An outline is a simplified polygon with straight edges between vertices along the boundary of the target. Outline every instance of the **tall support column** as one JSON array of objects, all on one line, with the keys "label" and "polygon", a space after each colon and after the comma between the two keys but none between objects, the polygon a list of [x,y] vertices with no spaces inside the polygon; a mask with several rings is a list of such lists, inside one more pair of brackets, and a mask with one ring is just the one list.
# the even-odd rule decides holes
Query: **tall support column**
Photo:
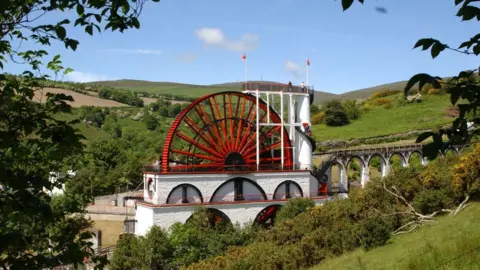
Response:
[{"label": "tall support column", "polygon": [[281,166],[283,170],[284,160],[284,114],[283,97],[283,93],[281,90],[280,95],[280,103],[281,109],[280,107],[281,129]]},{"label": "tall support column", "polygon": [[269,98],[269,94],[267,91],[266,95],[267,109],[267,122],[269,125],[270,121],[270,105]]},{"label": "tall support column", "polygon": [[259,118],[259,92],[257,88],[256,93],[256,156],[257,172],[259,169],[259,135],[260,131]]},{"label": "tall support column", "polygon": [[337,167],[339,167],[339,192],[342,193],[347,193],[349,189],[348,186],[348,176],[346,167],[343,163]]},{"label": "tall support column", "polygon": [[370,173],[370,169],[367,163],[364,160],[363,165],[361,179],[361,186],[364,187],[369,180]]}]

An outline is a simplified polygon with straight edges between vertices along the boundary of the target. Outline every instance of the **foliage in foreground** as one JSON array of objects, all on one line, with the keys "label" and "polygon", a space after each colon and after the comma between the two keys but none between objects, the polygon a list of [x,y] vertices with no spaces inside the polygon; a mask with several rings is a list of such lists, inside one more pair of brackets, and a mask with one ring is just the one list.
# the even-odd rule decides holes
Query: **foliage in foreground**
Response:
[{"label": "foliage in foreground", "polygon": [[[49,181],[50,172],[60,171],[64,165],[71,165],[72,158],[83,153],[82,137],[72,125],[76,123],[59,120],[54,116],[71,113],[71,107],[65,102],[73,100],[71,96],[48,93],[45,104],[33,103],[34,91],[42,91],[43,84],[49,77],[44,71],[56,76],[73,71],[62,66],[59,54],[46,63],[48,47],[55,41],[75,51],[79,44],[77,40],[71,38],[66,28],[81,27],[92,36],[95,28],[100,33],[100,24],[106,29],[123,32],[128,29],[141,27],[138,18],[145,1],[122,2],[107,0],[96,1],[56,0],[13,0],[0,2],[0,69],[4,69],[5,64],[13,65],[17,63],[25,64],[30,69],[22,73],[22,78],[9,75],[0,75],[0,190],[0,267],[4,269],[50,269],[57,266],[76,265],[83,263],[84,259],[90,259],[99,269],[103,267],[105,260],[94,256],[90,239],[92,235],[86,230],[90,224],[81,215],[86,205],[86,196],[67,192],[65,198],[53,200],[49,192],[56,188],[61,188],[66,179]],[[75,22],[65,19],[48,23],[40,17],[66,11]]]},{"label": "foliage in foreground", "polygon": [[477,223],[480,218],[480,203],[473,203],[457,216],[440,217],[438,224],[431,226],[425,227],[416,232],[395,237],[393,243],[372,250],[368,252],[361,250],[357,250],[340,257],[327,260],[314,267],[315,270],[346,269],[344,270],[371,269],[373,270],[378,269],[398,270],[411,269],[446,269],[450,270],[463,269],[480,269],[480,255],[479,251],[480,235],[480,228]]},{"label": "foliage in foreground", "polygon": [[255,238],[262,229],[252,226],[248,226],[242,229],[227,223],[222,223],[214,225],[210,222],[209,215],[206,208],[198,207],[189,221],[184,224],[180,223],[174,224],[168,233],[156,226],[152,227],[145,237],[138,237],[131,235],[122,236],[117,245],[111,262],[110,269],[117,270],[130,269],[135,266],[141,269],[174,269],[194,263],[206,258],[213,257],[224,254],[229,247],[249,245]]},{"label": "foliage in foreground", "polygon": [[[259,235],[256,241],[247,246],[232,249],[223,256],[208,259],[196,264],[190,265],[189,269],[285,269],[307,267],[317,264],[328,258],[337,256],[360,247],[366,250],[383,245],[388,242],[392,233],[414,219],[414,214],[405,203],[385,191],[385,187],[395,187],[399,195],[405,198],[409,203],[414,205],[414,211],[429,214],[442,209],[455,207],[468,196],[478,194],[478,190],[474,190],[462,185],[458,188],[454,188],[457,180],[455,169],[463,162],[456,156],[436,160],[421,172],[412,167],[398,170],[393,174],[383,179],[377,178],[368,183],[365,188],[358,190],[352,190],[348,199],[338,199],[326,203],[322,206],[311,208],[307,213],[303,213],[292,219],[283,221],[270,230]],[[466,154],[466,159],[473,160],[480,160],[480,145],[471,152]],[[471,164],[475,169],[479,169],[480,164]],[[477,176],[475,181],[479,181]]]}]

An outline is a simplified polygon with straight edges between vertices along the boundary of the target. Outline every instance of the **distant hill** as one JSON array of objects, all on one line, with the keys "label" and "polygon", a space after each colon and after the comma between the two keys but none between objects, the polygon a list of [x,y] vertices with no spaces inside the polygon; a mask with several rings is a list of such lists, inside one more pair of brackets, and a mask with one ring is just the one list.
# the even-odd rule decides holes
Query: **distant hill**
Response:
[{"label": "distant hill", "polygon": [[386,84],[376,86],[357,90],[352,91],[341,94],[339,96],[340,99],[365,99],[369,97],[374,93],[383,90],[387,89],[392,90],[396,90],[403,91],[407,82],[408,81],[399,81],[401,82],[397,82]]},{"label": "distant hill", "polygon": [[[180,95],[191,97],[200,97],[207,94],[224,91],[242,91],[243,82],[230,82],[208,85],[199,85],[169,82],[157,82],[138,80],[130,80],[124,79],[125,80],[91,82],[94,84],[109,86],[118,88],[129,89],[135,91],[155,92],[156,93]],[[322,103],[322,102],[334,99],[365,99],[369,97],[374,93],[385,89],[396,90],[403,90],[407,81],[402,81],[351,91],[341,94],[335,94],[323,91],[315,91],[314,95],[315,99],[315,103]],[[263,83],[280,84],[279,82],[271,81],[249,81],[249,83]]]}]

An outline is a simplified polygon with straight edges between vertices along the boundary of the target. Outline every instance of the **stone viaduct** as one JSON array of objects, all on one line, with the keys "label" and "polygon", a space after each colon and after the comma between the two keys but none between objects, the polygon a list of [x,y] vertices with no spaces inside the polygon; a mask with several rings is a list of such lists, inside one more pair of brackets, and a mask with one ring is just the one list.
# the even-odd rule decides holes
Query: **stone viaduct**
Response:
[{"label": "stone viaduct", "polygon": [[[375,157],[379,157],[380,161],[380,172],[382,177],[386,176],[390,173],[392,160],[395,156],[399,157],[402,166],[407,167],[411,161],[413,156],[417,154],[420,160],[421,164],[425,166],[428,162],[427,158],[422,156],[422,144],[412,144],[408,145],[384,146],[377,146],[347,149],[343,150],[337,150],[319,153],[315,153],[314,156],[323,157],[324,160],[320,166],[324,176],[328,182],[329,190],[332,190],[333,178],[334,174],[333,167],[337,166],[338,180],[338,193],[345,193],[349,191],[348,175],[347,173],[349,164],[354,160],[358,162],[360,166],[360,184],[362,187],[369,181],[370,175],[370,171],[369,164]],[[451,146],[447,153],[451,152],[456,155],[462,150],[462,146]]]}]

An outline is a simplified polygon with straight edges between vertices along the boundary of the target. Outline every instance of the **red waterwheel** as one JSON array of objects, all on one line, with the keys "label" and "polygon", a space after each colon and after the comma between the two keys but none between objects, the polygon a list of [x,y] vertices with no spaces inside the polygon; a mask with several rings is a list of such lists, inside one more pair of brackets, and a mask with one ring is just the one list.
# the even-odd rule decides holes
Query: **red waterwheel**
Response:
[{"label": "red waterwheel", "polygon": [[[281,148],[284,147],[284,168],[289,168],[292,163],[291,143],[287,132],[279,126],[261,126],[257,132],[256,121],[257,113],[262,124],[267,122],[268,112],[270,116],[270,123],[281,123],[280,118],[271,107],[267,111],[267,104],[260,98],[258,113],[256,109],[256,96],[233,91],[213,94],[197,99],[181,112],[173,123],[165,140],[162,157],[162,172],[185,172],[210,171],[214,172],[232,170],[256,170],[256,136],[259,131],[259,157],[260,169],[265,170],[281,169]],[[281,132],[284,132],[283,146],[281,142]]]}]

